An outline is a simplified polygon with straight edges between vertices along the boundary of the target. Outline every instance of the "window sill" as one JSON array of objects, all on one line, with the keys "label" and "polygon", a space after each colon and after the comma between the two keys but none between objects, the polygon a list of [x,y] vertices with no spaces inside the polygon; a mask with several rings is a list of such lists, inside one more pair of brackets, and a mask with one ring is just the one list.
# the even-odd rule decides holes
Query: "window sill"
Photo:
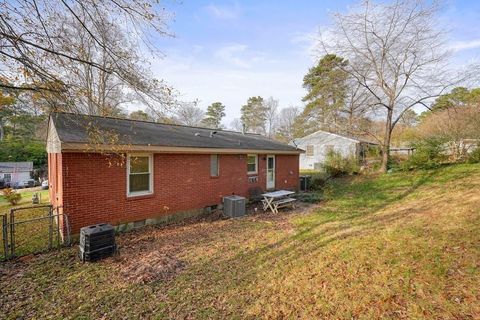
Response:
[{"label": "window sill", "polygon": [[126,199],[128,200],[126,201],[139,200],[145,199],[152,198],[155,196],[154,193],[151,193],[147,194],[131,195],[127,195]]},{"label": "window sill", "polygon": [[248,177],[249,176],[258,175],[258,172],[247,172]]}]

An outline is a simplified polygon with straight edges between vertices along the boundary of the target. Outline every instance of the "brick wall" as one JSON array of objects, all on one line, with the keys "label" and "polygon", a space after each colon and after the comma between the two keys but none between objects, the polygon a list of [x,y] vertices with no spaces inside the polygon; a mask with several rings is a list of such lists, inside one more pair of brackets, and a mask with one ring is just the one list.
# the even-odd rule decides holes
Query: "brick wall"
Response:
[{"label": "brick wall", "polygon": [[[59,160],[54,154],[49,154],[49,176],[51,180],[54,175],[53,171],[61,170],[63,193],[63,199],[58,200],[63,204],[64,212],[69,215],[73,235],[77,233],[82,226],[103,222],[111,223],[115,225],[185,211],[203,208],[207,206],[221,203],[222,197],[233,194],[248,196],[248,188],[259,187],[264,190],[266,185],[266,155],[258,155],[258,174],[252,175],[258,177],[258,183],[249,183],[247,174],[246,155],[219,155],[220,177],[210,177],[210,155],[194,154],[154,154],[154,191],[152,195],[132,197],[127,197],[126,166],[101,154],[91,153],[62,153]],[[297,189],[298,183],[299,167],[297,155],[276,155],[276,189]],[[62,192],[61,188],[51,188]],[[50,198],[55,199],[53,193]]]}]

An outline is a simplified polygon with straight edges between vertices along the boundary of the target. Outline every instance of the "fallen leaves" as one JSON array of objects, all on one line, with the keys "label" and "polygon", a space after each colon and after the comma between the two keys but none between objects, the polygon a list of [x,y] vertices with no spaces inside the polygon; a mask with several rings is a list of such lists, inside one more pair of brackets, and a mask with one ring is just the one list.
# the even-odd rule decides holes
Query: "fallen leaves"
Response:
[{"label": "fallen leaves", "polygon": [[167,281],[173,278],[185,268],[186,263],[176,258],[175,254],[164,252],[156,252],[154,251],[137,256],[136,259],[120,259],[117,266],[118,268],[119,276],[125,281],[129,283],[139,284],[143,284],[155,281]]},{"label": "fallen leaves", "polygon": [[[353,180],[344,179],[335,186],[331,201],[277,214],[258,212],[240,219],[214,219],[191,221],[168,227],[149,227],[119,236],[120,256],[103,260],[96,263],[79,263],[76,247],[0,266],[1,287],[0,318],[128,318],[203,319],[248,318],[318,318],[374,319],[375,318],[480,318],[480,165],[447,169],[446,173],[412,189],[411,186],[418,178],[411,173],[380,176],[376,178],[356,177]],[[469,181],[469,188],[461,187],[465,176]],[[448,178],[448,169],[456,174]]]}]

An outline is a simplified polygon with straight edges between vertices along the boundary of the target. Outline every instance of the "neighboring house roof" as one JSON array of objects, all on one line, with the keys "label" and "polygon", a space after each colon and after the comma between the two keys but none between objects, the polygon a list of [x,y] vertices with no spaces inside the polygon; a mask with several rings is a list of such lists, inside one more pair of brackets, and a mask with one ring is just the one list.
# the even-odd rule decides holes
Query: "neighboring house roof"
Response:
[{"label": "neighboring house roof", "polygon": [[[156,151],[196,151],[193,149],[213,149],[228,150],[269,151],[297,154],[302,152],[302,150],[283,143],[272,140],[260,135],[223,130],[184,126],[108,117],[93,116],[65,113],[55,113],[50,116],[48,144],[54,145],[53,140],[59,145],[61,150],[86,148],[87,145],[92,143],[91,134],[99,131],[101,136],[111,134],[117,138],[112,144],[123,146],[129,150],[138,150],[142,149]],[[106,141],[105,145],[110,144]]]},{"label": "neighboring house roof", "polygon": [[304,139],[306,139],[321,135],[330,135],[350,140],[355,142],[362,143],[374,144],[377,145],[378,143],[367,139],[358,137],[350,136],[343,134],[334,133],[323,130],[319,130],[302,138],[294,139],[291,144],[299,144],[296,142],[300,142]]},{"label": "neighboring house roof", "polygon": [[5,173],[14,172],[29,172],[33,170],[33,162],[0,162],[0,172],[7,172]]}]

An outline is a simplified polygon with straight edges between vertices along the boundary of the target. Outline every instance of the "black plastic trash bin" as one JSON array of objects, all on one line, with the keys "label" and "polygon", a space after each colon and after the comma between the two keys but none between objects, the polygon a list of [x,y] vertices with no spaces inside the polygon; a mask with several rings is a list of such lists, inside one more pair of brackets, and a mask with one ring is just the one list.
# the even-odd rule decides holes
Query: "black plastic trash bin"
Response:
[{"label": "black plastic trash bin", "polygon": [[81,228],[80,233],[80,237],[79,256],[82,261],[94,261],[111,256],[116,252],[115,231],[114,227],[109,224],[103,223],[101,224],[93,225]]}]

